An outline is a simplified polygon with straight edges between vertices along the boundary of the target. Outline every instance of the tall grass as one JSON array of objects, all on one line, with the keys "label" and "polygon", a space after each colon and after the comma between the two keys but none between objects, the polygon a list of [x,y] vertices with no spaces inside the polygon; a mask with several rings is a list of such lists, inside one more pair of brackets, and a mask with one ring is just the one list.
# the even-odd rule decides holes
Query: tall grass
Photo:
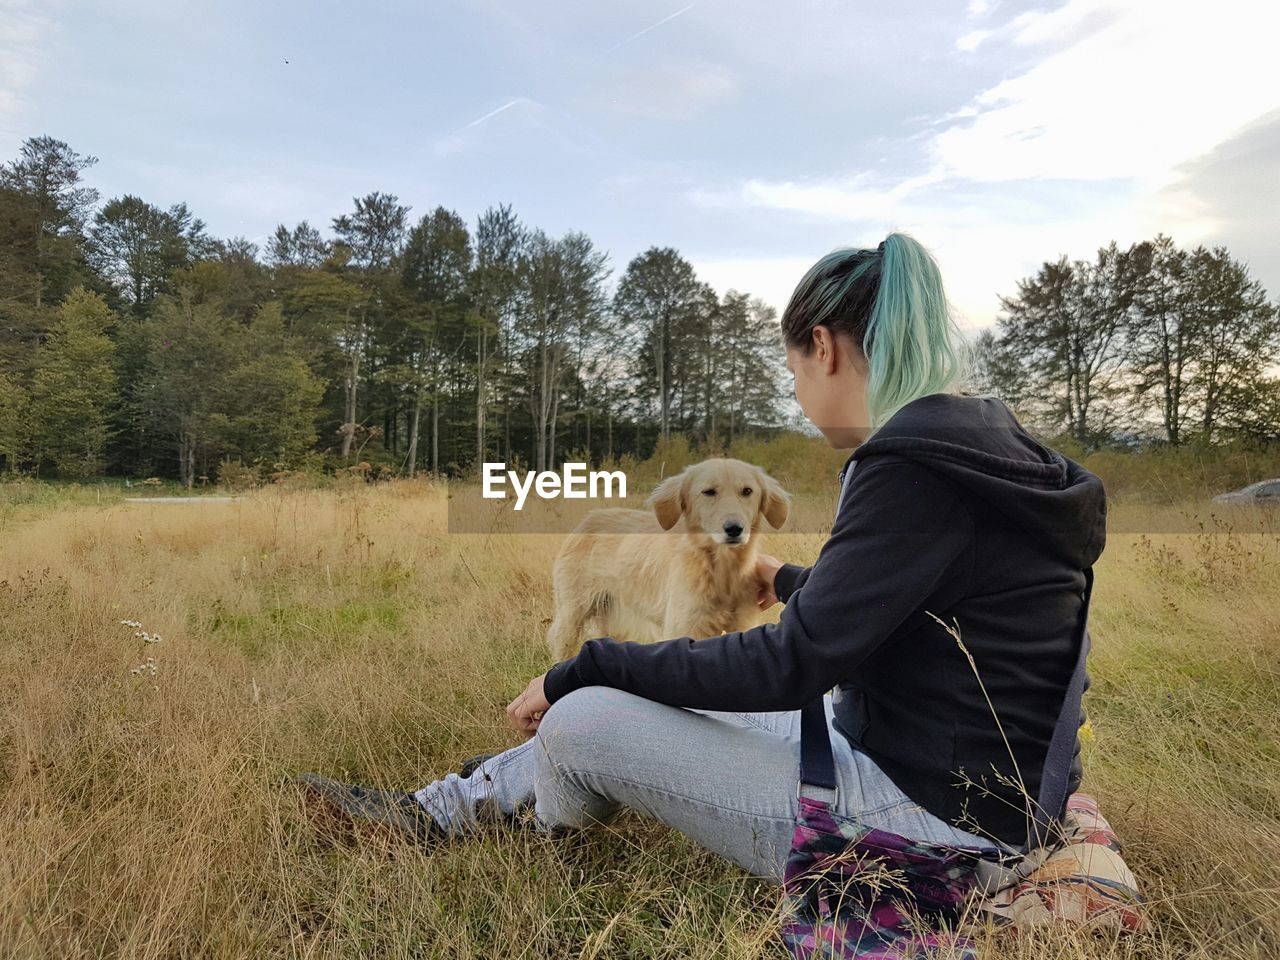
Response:
[{"label": "tall grass", "polygon": [[[551,613],[549,570],[559,537],[449,535],[444,488],[422,480],[378,486],[347,482],[327,491],[268,487],[233,503],[170,507],[72,498],[13,505],[0,533],[0,710],[0,956],[8,958],[345,957],[779,957],[775,890],[662,826],[627,813],[612,826],[553,841],[528,829],[495,827],[426,852],[406,845],[332,844],[307,821],[283,778],[302,769],[386,787],[422,785],[474,753],[519,743],[503,719],[502,707],[550,662],[542,636]],[[1083,936],[991,941],[989,957],[1255,958],[1280,955],[1280,548],[1275,536],[1213,527],[1194,533],[1114,536],[1097,574],[1086,787],[1100,798],[1152,903],[1153,934],[1116,941]],[[796,562],[812,561],[823,539],[815,533],[772,535],[769,549]],[[793,483],[830,467],[779,459]]]},{"label": "tall grass", "polygon": [[1215,447],[1192,446],[1156,448],[1139,453],[1112,451],[1102,451],[1080,456],[1082,463],[1102,478],[1111,496],[1118,499],[1170,504],[1192,499],[1207,498],[1215,494],[1234,490],[1263,479],[1280,478],[1280,444],[1264,450],[1240,444],[1228,444]]}]

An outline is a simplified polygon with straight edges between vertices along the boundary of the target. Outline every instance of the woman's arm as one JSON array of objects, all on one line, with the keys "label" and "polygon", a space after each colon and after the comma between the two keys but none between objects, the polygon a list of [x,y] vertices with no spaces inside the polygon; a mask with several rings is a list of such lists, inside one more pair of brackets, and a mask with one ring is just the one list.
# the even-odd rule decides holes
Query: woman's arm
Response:
[{"label": "woman's arm", "polygon": [[773,586],[775,595],[779,601],[785,604],[793,594],[803,586],[814,567],[803,567],[794,564],[784,563],[776,573]]},{"label": "woman's arm", "polygon": [[601,685],[622,689],[658,702],[701,709],[763,711],[798,709],[854,672],[860,663],[943,586],[967,587],[972,561],[973,521],[952,485],[931,470],[894,455],[868,457],[858,468],[830,536],[805,581],[805,589],[792,594],[778,622],[706,639],[680,638],[653,644],[618,642],[610,637],[587,640],[576,657],[557,664],[546,674],[545,691],[549,703],[582,686]]}]

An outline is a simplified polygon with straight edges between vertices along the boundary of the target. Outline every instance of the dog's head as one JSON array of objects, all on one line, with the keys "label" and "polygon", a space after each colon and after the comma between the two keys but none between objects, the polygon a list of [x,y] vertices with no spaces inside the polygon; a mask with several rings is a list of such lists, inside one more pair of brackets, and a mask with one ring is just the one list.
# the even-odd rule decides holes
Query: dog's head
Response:
[{"label": "dog's head", "polygon": [[777,482],[758,467],[740,460],[716,458],[691,465],[682,472],[663,481],[645,503],[651,507],[664,530],[670,530],[683,515],[688,531],[707,534],[715,543],[735,546],[746,544],[757,531],[762,517],[774,528],[780,528],[787,519],[791,497]]}]

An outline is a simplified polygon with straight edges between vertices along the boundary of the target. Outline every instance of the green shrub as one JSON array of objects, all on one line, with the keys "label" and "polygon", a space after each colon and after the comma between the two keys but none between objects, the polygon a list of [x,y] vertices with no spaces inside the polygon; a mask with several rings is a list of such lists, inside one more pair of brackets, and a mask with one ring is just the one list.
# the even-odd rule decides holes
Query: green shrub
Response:
[{"label": "green shrub", "polygon": [[246,465],[237,460],[223,460],[219,467],[217,476],[218,484],[229,491],[236,492],[254,489],[262,485],[263,479],[260,467],[257,463]]}]

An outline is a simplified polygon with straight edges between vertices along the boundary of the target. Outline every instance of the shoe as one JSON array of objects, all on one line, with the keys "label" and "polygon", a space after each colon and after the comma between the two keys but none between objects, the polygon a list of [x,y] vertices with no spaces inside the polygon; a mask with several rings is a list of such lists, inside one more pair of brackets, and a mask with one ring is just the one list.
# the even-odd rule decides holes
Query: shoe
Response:
[{"label": "shoe", "polygon": [[389,791],[342,783],[314,773],[303,773],[292,780],[299,787],[313,811],[341,829],[353,829],[368,839],[386,840],[395,837],[407,837],[421,843],[430,843],[448,835],[412,794],[405,791]]},{"label": "shoe", "polygon": [[466,760],[461,766],[458,771],[458,776],[465,779],[471,776],[480,766],[483,762],[499,755],[498,753],[488,753],[474,756]]}]

